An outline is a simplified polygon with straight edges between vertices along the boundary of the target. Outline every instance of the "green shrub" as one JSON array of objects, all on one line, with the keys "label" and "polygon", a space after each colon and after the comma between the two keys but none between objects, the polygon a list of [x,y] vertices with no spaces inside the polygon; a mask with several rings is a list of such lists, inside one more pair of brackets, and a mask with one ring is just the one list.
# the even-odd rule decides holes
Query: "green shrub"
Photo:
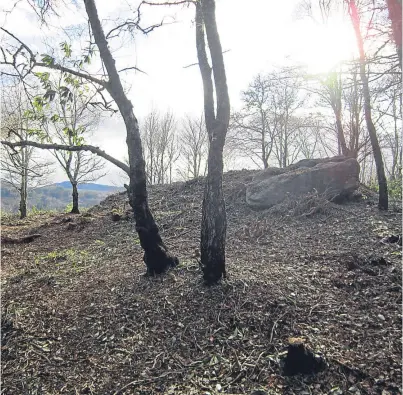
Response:
[{"label": "green shrub", "polygon": [[390,197],[397,200],[401,200],[402,198],[402,179],[400,178],[396,178],[398,179],[390,179],[388,182],[388,192]]},{"label": "green shrub", "polygon": [[54,213],[55,211],[53,210],[39,209],[35,206],[31,206],[33,207],[29,210],[28,211],[27,215],[30,216],[43,214],[50,213]]},{"label": "green shrub", "polygon": [[65,208],[64,212],[68,213],[71,212],[71,211],[73,207],[73,203],[72,202],[68,204],[67,204]]},{"label": "green shrub", "polygon": [[[401,200],[402,198],[402,180],[403,179],[399,178],[394,179],[390,178],[388,181],[388,194],[390,198],[397,200]],[[379,186],[376,180],[372,180],[369,184],[368,187],[372,190],[378,193],[379,191]]]}]

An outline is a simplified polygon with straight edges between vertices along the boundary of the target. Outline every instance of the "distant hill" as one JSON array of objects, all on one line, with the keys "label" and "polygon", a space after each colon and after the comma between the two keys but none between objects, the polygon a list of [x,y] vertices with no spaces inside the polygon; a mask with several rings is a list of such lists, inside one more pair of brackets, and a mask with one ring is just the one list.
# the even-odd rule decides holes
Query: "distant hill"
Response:
[{"label": "distant hill", "polygon": [[[123,188],[114,186],[101,184],[91,183],[86,183],[82,184],[78,184],[78,190],[98,191],[109,192],[116,192],[122,190],[122,189]],[[53,184],[64,188],[71,188],[71,183],[68,181]]]},{"label": "distant hill", "polygon": [[[59,183],[53,184],[36,189],[30,192],[28,196],[28,209],[36,208],[42,210],[65,210],[68,205],[72,202],[72,194],[70,182],[66,181]],[[109,195],[126,190],[121,187],[92,183],[87,184],[83,184],[78,186],[79,194],[79,206],[82,208],[91,207],[99,203]],[[18,212],[19,206],[19,197],[17,192],[3,184],[1,187],[1,209],[6,212]]]}]

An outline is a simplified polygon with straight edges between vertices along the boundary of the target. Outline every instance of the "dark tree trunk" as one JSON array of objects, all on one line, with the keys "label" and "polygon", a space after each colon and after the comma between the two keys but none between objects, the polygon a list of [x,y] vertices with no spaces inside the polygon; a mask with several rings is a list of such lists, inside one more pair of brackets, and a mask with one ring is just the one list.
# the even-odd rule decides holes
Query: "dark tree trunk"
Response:
[{"label": "dark tree trunk", "polygon": [[20,193],[20,202],[19,207],[20,215],[20,219],[22,219],[26,218],[27,214],[27,210],[26,195],[23,191],[23,187]]},{"label": "dark tree trunk", "polygon": [[100,22],[94,0],[85,0],[86,11],[90,22],[95,41],[100,52],[101,57],[109,76],[109,82],[107,86],[108,91],[116,103],[125,123],[127,134],[127,141],[129,160],[129,172],[130,182],[128,191],[130,204],[133,210],[136,226],[142,248],[144,249],[144,261],[147,267],[147,274],[152,275],[163,273],[170,267],[174,266],[178,263],[178,259],[170,255],[160,236],[159,231],[148,205],[146,182],[145,162],[143,158],[143,153],[141,140],[139,130],[138,122],[134,114],[132,104],[125,94],[124,90],[111,53]]},{"label": "dark tree trunk", "polygon": [[387,4],[389,15],[391,21],[393,36],[396,47],[397,53],[398,55],[400,68],[402,68],[402,4],[401,0],[387,0]]},{"label": "dark tree trunk", "polygon": [[[26,218],[27,214],[27,193],[28,181],[27,176],[28,176],[26,167],[25,169],[24,167],[23,172],[21,179],[20,200],[19,208],[20,214],[20,219],[22,219]],[[23,163],[25,160],[24,158]],[[24,152],[26,152],[25,149]]]},{"label": "dark tree trunk", "polygon": [[260,107],[260,113],[262,128],[261,148],[262,158],[264,169],[267,169],[269,166],[268,161],[269,155],[267,155],[266,140],[265,142],[266,135],[265,120],[265,116],[261,106]]},{"label": "dark tree trunk", "polygon": [[287,163],[288,149],[287,137],[286,133],[288,132],[285,132],[285,135],[284,146],[282,167],[285,168],[287,167]]},{"label": "dark tree trunk", "polygon": [[388,210],[388,191],[387,182],[384,169],[384,165],[381,151],[375,127],[372,120],[371,109],[369,86],[368,80],[365,68],[366,64],[363,39],[361,34],[360,25],[360,21],[355,1],[354,0],[350,0],[349,5],[350,14],[355,33],[360,56],[360,75],[362,83],[364,103],[364,113],[367,127],[371,143],[376,166],[379,189],[379,199],[378,206],[380,210]]},{"label": "dark tree trunk", "polygon": [[143,159],[139,129],[137,120],[133,114],[125,120],[127,131],[127,140],[130,168],[129,201],[134,213],[135,222],[141,245],[144,250],[144,255],[143,259],[147,267],[147,274],[152,275],[164,273],[168,268],[178,264],[178,259],[170,255],[160,236],[159,231],[148,205],[148,199],[146,185],[145,163]]},{"label": "dark tree trunk", "polygon": [[202,210],[201,247],[201,261],[203,266],[204,278],[206,284],[214,284],[222,278],[226,276],[225,260],[226,222],[226,214],[225,203],[222,188],[223,158],[222,149],[222,144],[213,141],[211,144],[208,157],[208,173],[206,179]]},{"label": "dark tree trunk", "polygon": [[335,109],[336,124],[338,140],[341,151],[341,154],[345,156],[349,156],[351,154],[350,153],[347,147],[345,139],[344,132],[341,119],[341,114],[337,111]]},{"label": "dark tree trunk", "polygon": [[76,182],[72,182],[72,202],[73,204],[71,212],[73,214],[79,214],[79,208],[78,191],[77,184]]},{"label": "dark tree trunk", "polygon": [[[225,203],[222,188],[223,158],[223,150],[230,117],[230,105],[223,56],[215,16],[215,0],[201,0],[196,3],[196,43],[199,66],[203,81],[205,122],[209,138],[208,170],[203,200],[201,232],[201,261],[205,283],[209,285],[217,283],[221,278],[226,276],[225,261],[226,217]],[[205,29],[212,62],[212,69],[207,58],[204,27]],[[215,87],[217,102],[217,110],[215,115],[214,104],[214,92],[212,78],[212,70],[214,74]]]}]

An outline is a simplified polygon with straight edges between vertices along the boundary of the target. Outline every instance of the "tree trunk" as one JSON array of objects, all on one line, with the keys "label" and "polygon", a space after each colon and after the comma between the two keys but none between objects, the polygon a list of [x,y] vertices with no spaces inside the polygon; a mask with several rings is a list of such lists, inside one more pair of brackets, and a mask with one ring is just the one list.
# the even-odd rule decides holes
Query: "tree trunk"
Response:
[{"label": "tree trunk", "polygon": [[208,173],[206,179],[202,210],[201,249],[201,260],[203,267],[204,275],[204,279],[207,284],[214,284],[222,278],[226,276],[225,261],[226,218],[226,212],[222,186],[223,157],[221,144],[215,144],[209,149],[208,164]]},{"label": "tree trunk", "polygon": [[265,139],[266,135],[265,120],[265,115],[261,107],[260,108],[260,113],[262,128],[261,148],[263,165],[264,165],[264,169],[266,169],[269,167],[268,164],[268,158],[266,150],[266,144]]},{"label": "tree trunk", "polygon": [[268,162],[267,157],[264,151],[262,149],[262,157],[264,169],[267,169],[269,166]]},{"label": "tree trunk", "polygon": [[341,114],[337,111],[335,109],[336,124],[338,141],[341,152],[341,154],[345,156],[349,156],[349,151],[347,147],[344,135],[344,132],[341,119]]},{"label": "tree trunk", "polygon": [[19,207],[20,215],[20,219],[22,219],[26,218],[27,214],[27,204],[26,199],[27,201],[26,191],[24,191],[24,188],[23,185],[20,191],[20,202]]},{"label": "tree trunk", "polygon": [[344,130],[342,122],[342,114],[341,116],[342,108],[342,88],[341,74],[337,73],[333,73],[329,80],[328,91],[330,99],[330,104],[334,113],[336,121],[336,128],[338,141],[339,153],[345,156],[349,156],[349,152],[347,146],[345,138]]},{"label": "tree trunk", "polygon": [[159,231],[148,205],[148,200],[146,184],[146,173],[141,140],[137,118],[135,117],[132,104],[125,94],[124,90],[111,53],[100,22],[94,0],[85,0],[85,5],[91,26],[95,41],[98,47],[101,57],[109,76],[108,90],[117,105],[125,123],[127,134],[126,142],[128,147],[129,165],[129,175],[130,181],[128,195],[129,193],[129,201],[134,213],[135,222],[141,246],[144,250],[144,255],[143,259],[147,267],[147,275],[161,274],[169,268],[178,264],[178,259],[170,255],[160,236]]},{"label": "tree trunk", "polygon": [[353,0],[349,0],[349,6],[350,14],[355,33],[360,56],[360,75],[363,87],[364,109],[364,113],[368,131],[372,147],[377,173],[379,189],[379,199],[378,206],[380,210],[388,210],[388,190],[382,155],[375,127],[372,120],[371,109],[369,86],[365,68],[366,64],[363,39],[361,34],[360,25],[360,21],[355,1]]},{"label": "tree trunk", "polygon": [[20,209],[20,219],[24,219],[27,215],[27,200],[28,178],[28,174],[27,167],[28,163],[27,154],[27,149],[23,148],[21,152],[22,156],[22,160],[23,166],[21,179],[20,200],[19,211]]},{"label": "tree trunk", "polygon": [[[215,17],[215,0],[201,0],[196,3],[196,43],[199,66],[203,82],[205,122],[209,138],[208,170],[203,200],[201,232],[201,261],[205,283],[209,285],[217,283],[221,278],[226,276],[225,261],[226,217],[225,205],[222,188],[223,158],[223,149],[230,118],[230,107],[227,83],[221,45]],[[204,27],[205,29],[212,62],[212,69],[207,58]],[[214,92],[212,78],[212,70],[214,74],[215,89],[217,101],[217,114],[214,110]]]},{"label": "tree trunk", "polygon": [[282,167],[285,168],[287,167],[288,148],[287,136],[285,132],[284,148],[283,159]]},{"label": "tree trunk", "polygon": [[72,184],[72,202],[73,204],[71,212],[73,214],[79,214],[79,207],[78,192],[77,183],[75,182],[70,183]]},{"label": "tree trunk", "polygon": [[393,36],[398,56],[400,68],[402,68],[402,4],[401,0],[387,0],[387,4],[389,15],[391,21]]}]

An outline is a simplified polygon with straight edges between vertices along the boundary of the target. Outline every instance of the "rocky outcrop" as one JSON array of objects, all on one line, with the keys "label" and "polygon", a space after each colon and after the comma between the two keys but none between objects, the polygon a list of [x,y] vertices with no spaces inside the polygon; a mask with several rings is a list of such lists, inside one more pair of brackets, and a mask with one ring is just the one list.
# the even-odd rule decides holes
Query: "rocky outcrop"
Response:
[{"label": "rocky outcrop", "polygon": [[251,183],[247,186],[246,193],[246,201],[249,206],[256,209],[265,209],[282,202],[287,196],[296,197],[306,194],[315,190],[330,200],[342,197],[348,197],[359,187],[359,165],[356,159],[338,156],[338,157],[319,159],[305,159],[298,162],[283,169],[271,168],[265,170],[255,176]]}]

